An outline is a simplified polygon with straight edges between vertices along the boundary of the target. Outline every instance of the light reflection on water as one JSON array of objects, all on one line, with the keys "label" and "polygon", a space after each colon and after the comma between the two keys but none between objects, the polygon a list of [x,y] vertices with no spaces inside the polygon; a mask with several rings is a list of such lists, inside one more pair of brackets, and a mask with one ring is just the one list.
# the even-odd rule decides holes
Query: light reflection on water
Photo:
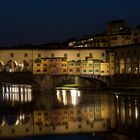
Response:
[{"label": "light reflection on water", "polygon": [[1,101],[5,103],[12,104],[18,103],[21,104],[29,102],[31,102],[33,97],[32,96],[32,87],[31,85],[21,84],[2,84],[0,88],[1,88],[0,102]]},{"label": "light reflection on water", "polygon": [[64,104],[65,105],[71,104],[74,105],[74,106],[78,104],[79,99],[81,95],[81,91],[79,90],[73,89],[71,90],[56,90],[56,93],[57,99],[59,102]]}]

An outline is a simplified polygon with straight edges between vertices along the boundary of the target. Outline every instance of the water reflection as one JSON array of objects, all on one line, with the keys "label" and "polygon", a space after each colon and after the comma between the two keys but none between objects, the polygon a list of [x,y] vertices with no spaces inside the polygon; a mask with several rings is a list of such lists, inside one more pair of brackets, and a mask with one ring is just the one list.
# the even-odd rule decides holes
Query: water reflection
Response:
[{"label": "water reflection", "polygon": [[131,93],[127,94],[123,94],[115,93],[116,95],[116,126],[121,129],[127,128],[128,130],[131,126],[131,128],[135,129],[137,128],[139,124],[139,120],[140,118],[139,118],[140,102],[140,98],[138,94]]},{"label": "water reflection", "polygon": [[[132,131],[134,134],[136,129],[140,130],[140,119],[139,115],[140,111],[140,96],[132,94],[114,93],[107,91],[97,91],[86,89],[71,88],[67,89],[59,88],[52,91],[47,91],[43,93],[38,93],[35,101],[30,112],[25,111],[29,109],[27,108],[23,112],[23,106],[20,107],[18,111],[12,112],[8,109],[7,113],[0,112],[0,125],[6,127],[9,125],[17,126],[17,131],[19,126],[23,124],[27,124],[39,133],[44,129],[44,132],[57,132],[59,129],[63,132],[82,132],[86,131],[90,132],[97,131],[107,131],[115,128],[122,131],[119,132],[134,130]],[[28,103],[33,101],[32,89],[32,85],[17,84],[19,85],[13,84],[4,84],[1,88],[1,101],[12,104],[17,102],[21,104]],[[4,130],[2,133],[4,134]]]},{"label": "water reflection", "polygon": [[77,105],[81,95],[81,91],[79,90],[74,89],[70,90],[56,90],[57,101],[58,99],[59,103],[63,103],[65,106],[69,104],[71,104],[75,106],[76,105]]},{"label": "water reflection", "polygon": [[21,104],[29,102],[33,101],[32,100],[32,87],[31,85],[23,84],[2,84],[0,88],[1,88],[1,96],[0,100],[5,103],[11,104],[12,102],[12,104],[17,103]]}]

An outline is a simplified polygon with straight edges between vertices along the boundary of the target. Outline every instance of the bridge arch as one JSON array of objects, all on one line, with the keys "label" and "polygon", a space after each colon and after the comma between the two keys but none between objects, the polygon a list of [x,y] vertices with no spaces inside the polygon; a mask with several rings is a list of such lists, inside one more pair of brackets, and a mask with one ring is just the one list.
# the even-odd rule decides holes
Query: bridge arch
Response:
[{"label": "bridge arch", "polygon": [[31,69],[31,62],[30,62],[27,60],[23,60],[19,65],[19,71],[30,71]]},{"label": "bridge arch", "polygon": [[1,73],[4,69],[4,65],[3,61],[0,60],[0,71]]},{"label": "bridge arch", "polygon": [[17,61],[13,60],[11,60],[7,61],[7,63],[5,65],[5,71],[8,72],[14,72],[18,71],[18,65]]}]

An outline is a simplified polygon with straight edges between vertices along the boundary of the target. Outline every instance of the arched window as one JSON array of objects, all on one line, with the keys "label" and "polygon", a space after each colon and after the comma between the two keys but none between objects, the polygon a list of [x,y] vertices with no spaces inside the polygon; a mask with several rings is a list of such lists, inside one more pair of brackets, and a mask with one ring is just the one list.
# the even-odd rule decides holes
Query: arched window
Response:
[{"label": "arched window", "polygon": [[120,74],[126,73],[125,72],[124,59],[122,57],[120,60]]},{"label": "arched window", "polygon": [[132,72],[131,65],[131,59],[130,58],[126,58],[126,73],[129,74]]},{"label": "arched window", "polygon": [[138,74],[138,60],[135,56],[132,60],[132,73],[134,74]]},{"label": "arched window", "polygon": [[31,69],[30,62],[26,61],[28,60],[23,60],[19,65],[19,71],[30,71]]},{"label": "arched window", "polygon": [[18,63],[16,61],[10,60],[6,63],[5,68],[5,70],[8,72],[14,72],[18,71]]}]

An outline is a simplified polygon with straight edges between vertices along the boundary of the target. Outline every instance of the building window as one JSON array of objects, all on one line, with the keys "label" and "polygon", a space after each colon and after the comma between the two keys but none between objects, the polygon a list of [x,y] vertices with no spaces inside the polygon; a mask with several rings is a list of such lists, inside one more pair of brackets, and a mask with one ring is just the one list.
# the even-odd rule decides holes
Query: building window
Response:
[{"label": "building window", "polygon": [[47,69],[42,70],[45,72],[47,72]]},{"label": "building window", "polygon": [[28,54],[26,53],[25,52],[24,57],[28,57]]},{"label": "building window", "polygon": [[76,72],[80,72],[80,71],[79,67],[77,70],[76,68]]},{"label": "building window", "polygon": [[80,57],[80,53],[77,53],[77,57]]},{"label": "building window", "polygon": [[52,52],[51,57],[54,57],[54,54]]},{"label": "building window", "polygon": [[67,57],[67,53],[64,53],[64,57]]},{"label": "building window", "polygon": [[89,57],[92,57],[92,53],[91,54],[90,52]]},{"label": "building window", "polygon": [[14,54],[12,53],[9,55],[12,57],[14,57]]},{"label": "building window", "polygon": [[104,57],[104,55],[106,54],[102,53],[102,57]]},{"label": "building window", "polygon": [[37,72],[40,72],[40,69],[37,69]]},{"label": "building window", "polygon": [[37,64],[37,66],[40,66],[40,64]]},{"label": "building window", "polygon": [[41,57],[41,53],[38,53],[38,57]]}]

